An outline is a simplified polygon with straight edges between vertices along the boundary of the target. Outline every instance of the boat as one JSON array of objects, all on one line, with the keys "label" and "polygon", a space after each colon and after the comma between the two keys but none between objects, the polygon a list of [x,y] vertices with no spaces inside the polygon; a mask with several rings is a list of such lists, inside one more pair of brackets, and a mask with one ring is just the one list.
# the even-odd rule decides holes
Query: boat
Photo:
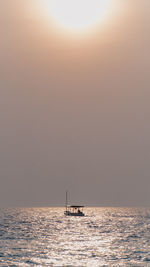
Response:
[{"label": "boat", "polygon": [[66,206],[65,204],[66,210],[64,212],[65,215],[68,216],[85,216],[84,212],[83,211],[84,206],[80,205],[68,205],[68,193],[66,190]]}]

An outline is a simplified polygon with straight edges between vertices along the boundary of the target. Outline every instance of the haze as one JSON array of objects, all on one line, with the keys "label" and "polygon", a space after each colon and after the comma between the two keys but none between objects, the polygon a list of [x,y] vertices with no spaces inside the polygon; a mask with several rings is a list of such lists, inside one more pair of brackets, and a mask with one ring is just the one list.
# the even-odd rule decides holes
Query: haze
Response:
[{"label": "haze", "polygon": [[63,206],[65,199],[65,189],[69,190],[69,198],[71,203],[83,204],[91,206],[150,206],[150,125],[149,121],[150,107],[150,5],[150,0],[113,0],[116,6],[122,1],[122,9],[103,27],[99,26],[96,31],[83,38],[78,38],[60,33],[54,26],[52,22],[44,20],[37,8],[38,0],[0,0],[0,128],[0,203],[1,207],[8,206]]}]

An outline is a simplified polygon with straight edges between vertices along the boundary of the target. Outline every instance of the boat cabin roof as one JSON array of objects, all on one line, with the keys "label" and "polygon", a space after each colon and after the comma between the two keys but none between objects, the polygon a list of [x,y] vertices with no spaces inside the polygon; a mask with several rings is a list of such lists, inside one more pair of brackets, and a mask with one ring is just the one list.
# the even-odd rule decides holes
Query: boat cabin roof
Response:
[{"label": "boat cabin roof", "polygon": [[68,207],[73,208],[83,208],[84,206],[79,205],[81,206],[72,205]]}]

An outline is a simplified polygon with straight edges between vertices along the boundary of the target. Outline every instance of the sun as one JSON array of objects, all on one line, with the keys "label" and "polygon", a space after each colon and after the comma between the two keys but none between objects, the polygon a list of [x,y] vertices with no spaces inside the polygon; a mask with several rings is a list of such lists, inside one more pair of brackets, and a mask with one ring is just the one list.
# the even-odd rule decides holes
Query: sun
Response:
[{"label": "sun", "polygon": [[44,6],[47,13],[53,21],[56,24],[62,28],[72,31],[77,32],[89,29],[93,27],[97,24],[103,21],[109,12],[110,12],[112,0],[42,0],[42,2]]}]

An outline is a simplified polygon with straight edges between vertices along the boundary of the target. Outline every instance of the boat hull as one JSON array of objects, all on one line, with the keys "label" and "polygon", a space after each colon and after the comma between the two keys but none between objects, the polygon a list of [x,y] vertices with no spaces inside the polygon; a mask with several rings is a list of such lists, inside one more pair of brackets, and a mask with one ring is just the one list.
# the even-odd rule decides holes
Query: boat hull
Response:
[{"label": "boat hull", "polygon": [[83,212],[77,213],[79,212],[72,212],[66,211],[63,213],[67,216],[79,216],[80,217],[85,216]]}]

